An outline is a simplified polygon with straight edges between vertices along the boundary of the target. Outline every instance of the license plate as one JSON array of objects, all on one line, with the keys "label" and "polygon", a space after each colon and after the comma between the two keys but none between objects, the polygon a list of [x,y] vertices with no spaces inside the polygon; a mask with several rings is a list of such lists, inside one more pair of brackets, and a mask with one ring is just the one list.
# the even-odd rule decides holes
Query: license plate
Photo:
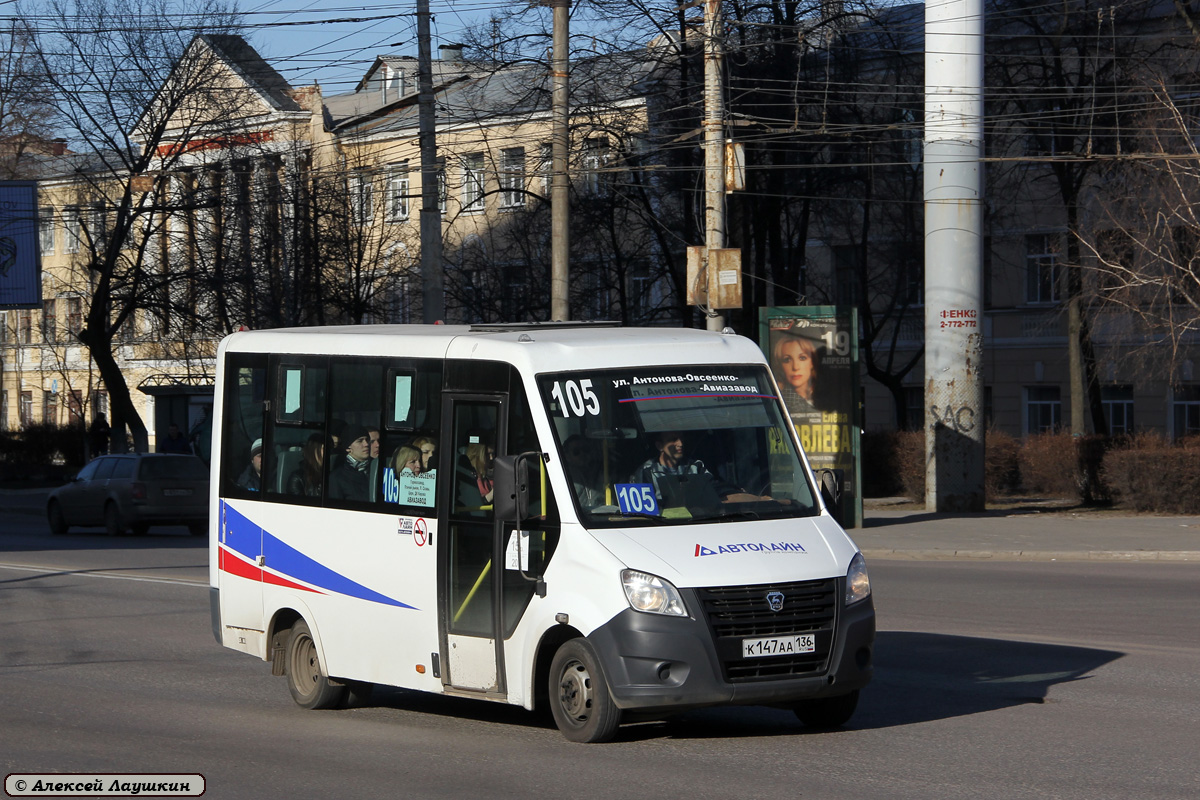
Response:
[{"label": "license plate", "polygon": [[167,497],[174,497],[193,496],[193,490],[189,488],[177,488],[175,489],[164,489],[162,493]]},{"label": "license plate", "polygon": [[816,646],[814,634],[803,634],[794,636],[758,638],[754,639],[744,639],[742,642],[743,658],[751,658],[788,655],[810,653],[815,652]]}]

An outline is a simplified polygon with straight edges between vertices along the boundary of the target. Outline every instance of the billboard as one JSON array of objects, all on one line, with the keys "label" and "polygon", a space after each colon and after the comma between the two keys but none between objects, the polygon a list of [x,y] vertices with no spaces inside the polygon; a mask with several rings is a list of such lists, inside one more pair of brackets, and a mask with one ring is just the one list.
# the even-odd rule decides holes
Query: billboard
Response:
[{"label": "billboard", "polygon": [[858,456],[860,444],[859,394],[859,375],[856,309],[852,307],[814,306],[810,307],[768,307],[760,310],[760,345],[766,354],[790,416],[813,469],[839,469],[843,476],[843,522],[846,527],[858,527],[862,519],[861,476]]},{"label": "billboard", "polygon": [[41,273],[38,232],[36,183],[31,181],[0,181],[0,309],[41,307]]}]

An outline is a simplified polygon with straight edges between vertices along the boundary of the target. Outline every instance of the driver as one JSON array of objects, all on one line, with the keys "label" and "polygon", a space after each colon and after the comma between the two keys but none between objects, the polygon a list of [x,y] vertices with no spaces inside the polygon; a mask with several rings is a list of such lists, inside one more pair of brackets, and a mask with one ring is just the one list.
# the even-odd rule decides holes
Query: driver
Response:
[{"label": "driver", "polygon": [[661,499],[663,494],[658,481],[663,476],[708,475],[722,502],[746,502],[771,499],[770,497],[750,494],[713,476],[701,460],[688,458],[685,453],[685,448],[682,431],[660,431],[655,434],[654,445],[657,455],[647,460],[634,474],[630,481],[634,483],[649,483],[654,486],[656,495]]}]

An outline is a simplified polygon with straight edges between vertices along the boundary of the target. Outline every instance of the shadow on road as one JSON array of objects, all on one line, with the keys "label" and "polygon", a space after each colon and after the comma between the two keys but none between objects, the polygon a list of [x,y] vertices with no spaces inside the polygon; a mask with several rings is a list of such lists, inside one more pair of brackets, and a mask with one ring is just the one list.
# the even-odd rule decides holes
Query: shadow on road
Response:
[{"label": "shadow on road", "polygon": [[[1124,655],[1120,652],[1079,647],[912,632],[880,632],[876,645],[876,669],[874,681],[864,690],[856,714],[842,731],[842,736],[853,731],[891,728],[1005,709],[1022,705],[1047,703],[1053,686],[1087,679],[1092,672]],[[753,737],[803,734],[829,736],[828,732],[806,730],[789,710],[761,707],[724,707],[691,711],[666,720],[623,725],[616,741],[625,742],[667,738],[684,739]],[[373,705],[493,723],[553,728],[549,715],[531,714],[516,708],[405,691],[380,689],[376,694]]]}]

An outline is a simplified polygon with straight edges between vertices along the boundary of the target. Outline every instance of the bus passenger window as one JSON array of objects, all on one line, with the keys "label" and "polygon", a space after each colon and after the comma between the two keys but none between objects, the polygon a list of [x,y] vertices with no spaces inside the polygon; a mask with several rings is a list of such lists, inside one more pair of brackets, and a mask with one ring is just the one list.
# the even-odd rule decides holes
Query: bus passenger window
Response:
[{"label": "bus passenger window", "polygon": [[332,505],[357,505],[375,501],[381,494],[378,489],[381,482],[379,458],[381,441],[379,437],[385,392],[385,366],[381,360],[348,360],[331,364],[330,396],[331,432],[337,439],[335,452],[327,455],[325,466],[328,470],[327,498]]},{"label": "bus passenger window", "polygon": [[432,436],[419,436],[414,438],[391,436],[388,441],[401,442],[384,459],[381,478],[381,496],[385,502],[431,509],[435,506],[437,469],[433,457],[436,450],[436,444]]}]

